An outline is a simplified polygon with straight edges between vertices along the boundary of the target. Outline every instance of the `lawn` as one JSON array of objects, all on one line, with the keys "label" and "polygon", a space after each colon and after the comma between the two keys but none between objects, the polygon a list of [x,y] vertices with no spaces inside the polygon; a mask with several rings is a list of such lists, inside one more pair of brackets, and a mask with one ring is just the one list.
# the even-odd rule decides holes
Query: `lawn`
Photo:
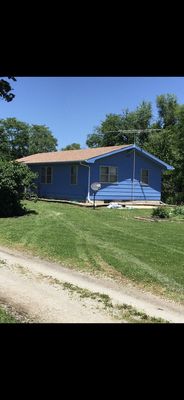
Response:
[{"label": "lawn", "polygon": [[134,218],[138,216],[150,216],[152,210],[132,210],[99,208],[95,210],[67,204],[39,202],[26,202],[26,207],[34,212],[24,216],[15,218],[0,218],[0,243],[6,245],[29,251],[44,258],[61,262],[67,266],[84,270],[99,272],[121,277],[143,287],[184,303],[184,222],[180,220],[170,220],[159,222],[142,221]]}]

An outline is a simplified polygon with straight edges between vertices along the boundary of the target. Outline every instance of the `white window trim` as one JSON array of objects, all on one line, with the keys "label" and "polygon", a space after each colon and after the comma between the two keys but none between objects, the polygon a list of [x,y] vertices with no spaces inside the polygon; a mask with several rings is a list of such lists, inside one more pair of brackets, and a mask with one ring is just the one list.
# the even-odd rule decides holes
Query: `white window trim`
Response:
[{"label": "white window trim", "polygon": [[[113,165],[100,165],[99,172],[99,182],[102,184],[113,184],[111,185],[116,184],[118,183],[118,167]],[[115,182],[109,182],[111,181],[105,182],[103,181],[102,183],[101,178],[101,168],[104,167],[108,168],[112,167],[116,168],[117,174],[117,181]]]},{"label": "white window trim", "polygon": [[[51,166],[44,166],[46,167],[41,167],[40,176],[40,183],[42,184],[49,185],[53,183],[53,167]],[[51,182],[48,183],[47,180],[47,168],[51,168]],[[42,168],[44,168],[45,174],[45,180],[44,184],[42,181],[41,183],[42,173]]]},{"label": "white window trim", "polygon": [[[74,164],[73,163],[70,167],[70,185],[74,186],[78,185],[78,165]],[[76,168],[76,183],[72,183],[71,181],[72,173],[71,175],[72,167],[75,166]]]},{"label": "white window trim", "polygon": [[[141,173],[140,182],[142,186],[149,186],[149,169],[143,168],[141,168]],[[144,170],[148,171],[148,183],[146,183],[142,182],[142,171]]]}]

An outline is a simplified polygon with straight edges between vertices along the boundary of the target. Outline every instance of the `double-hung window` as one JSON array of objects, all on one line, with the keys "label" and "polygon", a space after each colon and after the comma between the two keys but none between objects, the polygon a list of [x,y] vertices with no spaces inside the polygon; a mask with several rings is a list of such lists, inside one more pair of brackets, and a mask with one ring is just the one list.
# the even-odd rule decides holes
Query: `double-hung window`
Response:
[{"label": "double-hung window", "polygon": [[100,166],[100,182],[103,183],[116,183],[117,181],[117,167],[113,166]]},{"label": "double-hung window", "polygon": [[150,184],[149,183],[149,176],[148,169],[141,169],[141,184],[146,185]]},{"label": "double-hung window", "polygon": [[51,184],[52,182],[52,167],[42,167],[41,170],[41,183],[47,184]]}]

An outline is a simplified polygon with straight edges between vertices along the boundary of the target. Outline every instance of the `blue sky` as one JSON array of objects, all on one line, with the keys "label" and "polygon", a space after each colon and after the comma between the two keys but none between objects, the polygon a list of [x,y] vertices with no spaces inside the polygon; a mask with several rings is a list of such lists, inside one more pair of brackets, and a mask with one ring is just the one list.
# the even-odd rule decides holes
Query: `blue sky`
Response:
[{"label": "blue sky", "polygon": [[143,100],[151,101],[153,108],[153,113],[156,117],[156,106],[155,101],[157,95],[169,93],[176,94],[179,103],[184,103],[184,77],[17,77],[17,82],[11,81],[16,96],[14,100],[10,103],[0,100],[0,118],[15,117],[20,120],[32,124],[43,124],[49,127],[54,135],[58,140],[58,150],[67,145],[74,142],[80,143],[82,148],[88,147],[85,144],[88,133],[92,133],[95,126],[105,119],[105,115],[109,113],[121,113],[123,109],[128,108],[133,111]]}]

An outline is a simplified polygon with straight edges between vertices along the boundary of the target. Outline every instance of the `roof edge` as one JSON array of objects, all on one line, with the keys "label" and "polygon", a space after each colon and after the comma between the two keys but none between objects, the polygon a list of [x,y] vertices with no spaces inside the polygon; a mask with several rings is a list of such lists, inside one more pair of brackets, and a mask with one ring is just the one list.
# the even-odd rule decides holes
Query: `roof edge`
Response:
[{"label": "roof edge", "polygon": [[90,163],[94,163],[96,160],[97,159],[103,158],[108,156],[116,154],[123,151],[131,149],[134,145],[124,145],[124,147],[119,148],[121,149],[111,151],[107,153],[105,153],[95,157],[93,157],[86,159],[86,162]]},{"label": "roof edge", "polygon": [[159,159],[159,158],[146,151],[135,144],[131,144],[133,145],[127,145],[127,146],[117,150],[114,150],[108,153],[102,154],[98,156],[86,159],[86,162],[90,163],[94,163],[96,160],[107,157],[111,155],[114,155],[119,153],[122,152],[130,150],[135,149],[142,154],[143,154],[154,162],[160,165],[165,169],[169,170],[173,170],[176,169],[172,166]]},{"label": "roof edge", "polygon": [[145,150],[136,145],[134,145],[134,148],[142,154],[143,154],[149,158],[153,161],[163,166],[165,168],[163,169],[172,170],[176,169],[172,166],[166,163],[157,157],[153,155]]}]

